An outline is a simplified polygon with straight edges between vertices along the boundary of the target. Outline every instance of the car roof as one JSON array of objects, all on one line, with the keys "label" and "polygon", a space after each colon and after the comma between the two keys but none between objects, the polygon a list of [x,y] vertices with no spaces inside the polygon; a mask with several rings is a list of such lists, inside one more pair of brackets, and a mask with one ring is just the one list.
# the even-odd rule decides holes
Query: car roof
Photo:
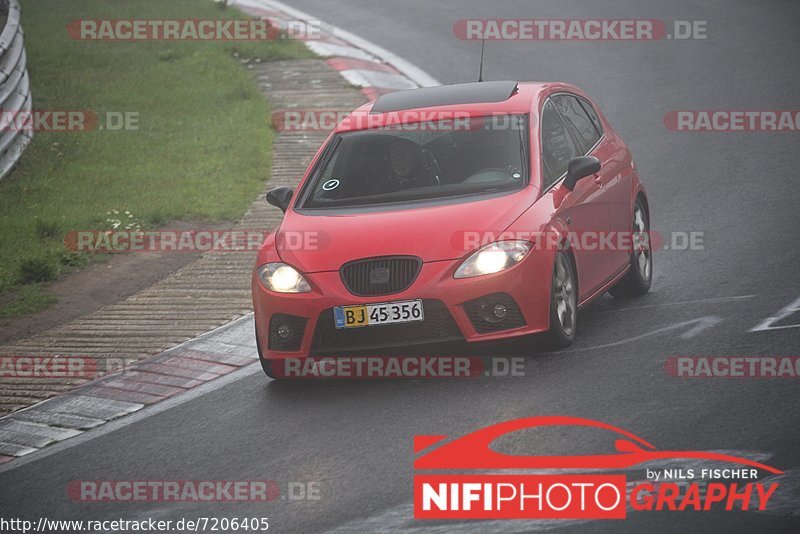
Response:
[{"label": "car roof", "polygon": [[512,97],[517,90],[518,83],[514,81],[493,81],[489,82],[478,82],[429,87],[411,90],[393,92],[380,96],[370,109],[371,114],[453,105],[503,102]]},{"label": "car roof", "polygon": [[571,86],[559,83],[500,81],[465,83],[392,92],[379,97],[375,102],[365,104],[352,112],[336,127],[336,133],[427,121],[432,121],[466,117],[476,117],[494,114],[530,114],[533,103],[539,101],[542,94],[548,94],[555,90],[579,91]]}]

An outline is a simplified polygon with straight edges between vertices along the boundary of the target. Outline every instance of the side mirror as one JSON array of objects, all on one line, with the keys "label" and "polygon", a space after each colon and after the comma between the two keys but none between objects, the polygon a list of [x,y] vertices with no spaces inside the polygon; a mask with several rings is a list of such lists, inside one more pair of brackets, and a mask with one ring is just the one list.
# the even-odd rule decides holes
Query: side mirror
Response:
[{"label": "side mirror", "polygon": [[569,161],[567,174],[563,184],[568,190],[572,191],[579,180],[600,171],[601,167],[601,163],[598,158],[590,156],[582,156],[573,158]]},{"label": "side mirror", "polygon": [[271,190],[267,193],[266,198],[267,202],[272,205],[279,208],[284,214],[288,208],[291,199],[293,195],[293,190],[289,187],[281,186],[283,187],[278,187]]}]

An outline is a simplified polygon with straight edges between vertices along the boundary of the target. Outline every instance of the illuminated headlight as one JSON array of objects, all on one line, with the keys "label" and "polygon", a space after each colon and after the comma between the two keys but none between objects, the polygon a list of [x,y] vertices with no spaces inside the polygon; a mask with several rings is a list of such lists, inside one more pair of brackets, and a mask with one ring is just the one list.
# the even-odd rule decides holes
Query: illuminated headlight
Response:
[{"label": "illuminated headlight", "polygon": [[309,292],[311,289],[308,283],[298,271],[289,265],[282,263],[268,263],[258,268],[258,276],[265,287],[273,291],[281,293],[300,293]]},{"label": "illuminated headlight", "polygon": [[484,246],[469,257],[460,265],[454,274],[454,278],[466,278],[495,273],[507,269],[520,262],[531,251],[532,243],[525,241],[501,241]]}]

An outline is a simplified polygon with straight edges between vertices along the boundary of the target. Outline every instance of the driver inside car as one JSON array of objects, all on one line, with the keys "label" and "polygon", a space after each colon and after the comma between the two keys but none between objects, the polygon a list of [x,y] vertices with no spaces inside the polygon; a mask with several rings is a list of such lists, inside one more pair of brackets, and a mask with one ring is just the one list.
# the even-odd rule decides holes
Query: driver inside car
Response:
[{"label": "driver inside car", "polygon": [[389,149],[389,161],[394,180],[401,184],[405,184],[413,179],[413,172],[419,165],[419,149],[417,144],[411,141],[403,139],[398,139],[390,144]]},{"label": "driver inside car", "polygon": [[413,181],[412,187],[431,185],[440,185],[439,175],[441,171],[437,162],[431,150],[409,140],[400,138],[389,145],[389,161],[394,180],[402,187]]}]

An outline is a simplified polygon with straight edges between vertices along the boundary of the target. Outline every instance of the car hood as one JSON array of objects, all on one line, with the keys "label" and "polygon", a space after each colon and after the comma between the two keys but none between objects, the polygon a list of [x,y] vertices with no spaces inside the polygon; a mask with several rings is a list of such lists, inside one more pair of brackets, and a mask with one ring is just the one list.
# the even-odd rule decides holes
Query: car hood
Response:
[{"label": "car hood", "polygon": [[423,206],[406,209],[371,211],[335,215],[300,213],[289,209],[275,237],[275,245],[282,260],[304,272],[336,271],[346,262],[359,259],[380,256],[409,255],[421,257],[424,262],[459,259],[482,243],[493,241],[521,215],[529,205],[527,190],[522,190],[509,195],[474,201]]}]

